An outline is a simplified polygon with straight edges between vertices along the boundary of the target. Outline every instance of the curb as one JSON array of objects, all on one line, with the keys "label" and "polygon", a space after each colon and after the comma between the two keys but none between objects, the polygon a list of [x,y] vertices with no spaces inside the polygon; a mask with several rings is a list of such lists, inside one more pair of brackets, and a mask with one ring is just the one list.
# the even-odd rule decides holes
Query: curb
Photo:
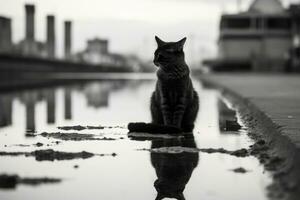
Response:
[{"label": "curb", "polygon": [[265,167],[266,170],[270,171],[273,176],[273,183],[268,188],[268,194],[270,199],[299,200],[300,196],[300,151],[296,146],[285,134],[278,125],[271,120],[266,114],[250,101],[244,98],[237,93],[217,83],[203,77],[199,77],[205,87],[216,88],[220,90],[222,95],[231,102],[234,108],[237,112],[242,123],[247,128],[249,137],[256,141],[266,141],[266,146],[255,155]]}]

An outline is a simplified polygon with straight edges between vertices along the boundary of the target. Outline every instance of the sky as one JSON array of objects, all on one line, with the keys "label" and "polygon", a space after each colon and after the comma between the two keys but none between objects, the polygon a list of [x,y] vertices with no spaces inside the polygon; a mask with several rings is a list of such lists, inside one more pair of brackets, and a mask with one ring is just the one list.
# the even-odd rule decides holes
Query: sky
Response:
[{"label": "sky", "polygon": [[[73,20],[73,44],[72,51],[77,52],[83,50],[86,46],[86,40],[91,39],[96,37],[110,40],[109,51],[117,53],[136,54],[145,59],[151,59],[155,48],[154,36],[157,35],[166,41],[177,41],[184,37],[188,38],[185,50],[188,58],[190,62],[197,62],[203,58],[215,56],[217,51],[216,44],[218,36],[218,32],[219,20],[222,13],[233,13],[239,10],[246,10],[252,0],[30,0],[0,0],[0,14],[12,18],[13,36],[14,43],[24,38],[25,32],[25,11],[24,7],[25,3],[36,4],[36,36],[37,40],[44,41],[46,37],[46,14],[54,14],[56,18],[57,55],[62,57],[63,51],[63,20]],[[283,0],[285,6],[289,2],[299,2],[299,0]],[[240,1],[240,6],[236,3]]]}]

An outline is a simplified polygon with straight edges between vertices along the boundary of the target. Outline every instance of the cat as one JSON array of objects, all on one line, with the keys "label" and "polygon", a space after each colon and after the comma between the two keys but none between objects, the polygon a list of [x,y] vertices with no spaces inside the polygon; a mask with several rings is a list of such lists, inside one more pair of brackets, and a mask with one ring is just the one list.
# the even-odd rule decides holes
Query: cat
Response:
[{"label": "cat", "polygon": [[180,128],[183,132],[191,132],[194,127],[194,122],[197,116],[199,105],[199,100],[197,92],[194,90],[190,75],[190,71],[188,66],[186,63],[183,49],[186,39],[184,38],[177,42],[165,42],[156,36],[155,37],[158,46],[154,54],[154,64],[159,68],[157,71],[157,79],[155,91],[153,93],[151,99],[151,106],[152,124],[158,124]]}]

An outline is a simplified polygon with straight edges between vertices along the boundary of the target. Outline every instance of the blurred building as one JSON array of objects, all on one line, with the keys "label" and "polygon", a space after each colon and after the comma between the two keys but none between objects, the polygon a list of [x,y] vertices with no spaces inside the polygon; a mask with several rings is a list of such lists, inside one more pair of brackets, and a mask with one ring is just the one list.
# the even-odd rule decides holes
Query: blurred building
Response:
[{"label": "blurred building", "polygon": [[11,19],[6,17],[0,16],[0,53],[4,53],[11,52],[12,48],[12,38],[11,23]]},{"label": "blurred building", "polygon": [[64,47],[65,59],[69,60],[72,59],[71,49],[72,47],[72,22],[70,21],[65,21],[64,24]]},{"label": "blurred building", "polygon": [[96,83],[93,83],[88,85],[84,88],[84,92],[87,100],[88,105],[93,107],[95,108],[108,107],[109,97],[110,92],[113,90],[113,85],[110,83],[104,83],[104,82],[100,84]]},{"label": "blurred building", "polygon": [[25,21],[26,25],[25,26],[25,38],[17,44],[15,48],[15,52],[26,56],[32,56],[45,57],[47,56],[47,52],[46,45],[42,42],[36,41],[35,36],[35,6],[30,4],[26,4],[25,6],[25,10],[26,14]]},{"label": "blurred building", "polygon": [[[12,39],[12,32],[11,19],[6,17],[0,16],[0,53],[12,53],[27,56],[40,57],[55,58],[56,39],[55,32],[55,16],[49,14],[46,18],[47,23],[46,30],[46,42],[37,41],[35,37],[35,6],[31,4],[25,4],[25,38],[16,44],[13,44]],[[69,40],[68,44],[72,43]],[[71,40],[70,37],[67,39]]]},{"label": "blurred building", "polygon": [[[266,71],[283,71],[289,68],[291,57],[291,52],[293,48],[293,40],[299,36],[299,18],[294,18],[290,9],[285,9],[280,1],[281,0],[254,0],[247,11],[236,14],[226,14],[222,15],[220,25],[220,34],[218,44],[218,58],[214,60],[207,60],[203,63],[209,65],[216,71],[221,70],[243,70]],[[298,28],[294,28],[295,24]]]},{"label": "blurred building", "polygon": [[134,68],[134,59],[131,57],[127,57],[123,55],[109,52],[109,41],[105,39],[95,38],[87,41],[87,46],[85,50],[77,54],[77,58],[79,61],[84,62],[91,64],[98,65],[103,65],[119,67],[129,67]]},{"label": "blurred building", "polygon": [[290,53],[291,63],[290,62],[291,69],[289,70],[294,71],[300,71],[300,4],[295,4],[290,6],[289,10],[291,14],[292,20],[292,32],[293,42],[293,46]]},{"label": "blurred building", "polygon": [[56,39],[55,34],[55,16],[51,15],[48,15],[47,18],[47,28],[46,32],[47,36],[46,46],[47,50],[47,57],[51,58],[55,58],[55,47],[56,47],[55,43]]}]

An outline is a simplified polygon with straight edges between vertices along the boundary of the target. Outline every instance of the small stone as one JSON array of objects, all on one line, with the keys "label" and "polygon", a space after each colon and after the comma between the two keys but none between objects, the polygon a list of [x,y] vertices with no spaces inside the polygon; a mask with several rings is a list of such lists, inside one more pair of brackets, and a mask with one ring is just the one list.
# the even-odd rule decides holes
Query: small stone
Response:
[{"label": "small stone", "polygon": [[233,151],[233,152],[229,154],[239,157],[245,157],[249,155],[248,150],[246,149],[241,149],[239,150]]},{"label": "small stone", "polygon": [[114,157],[118,155],[116,153],[112,153],[113,158]]},{"label": "small stone", "polygon": [[79,168],[79,165],[75,165],[73,166],[75,169]]},{"label": "small stone", "polygon": [[243,173],[243,174],[248,172],[248,170],[244,169],[246,168],[240,167],[232,170],[232,171],[236,173]]},{"label": "small stone", "polygon": [[256,143],[259,145],[265,145],[266,144],[265,140],[260,140]]},{"label": "small stone", "polygon": [[36,146],[39,147],[43,146],[43,143],[38,142],[37,144],[36,142]]},{"label": "small stone", "polygon": [[28,137],[34,137],[37,136],[33,133],[26,133],[25,136]]}]

